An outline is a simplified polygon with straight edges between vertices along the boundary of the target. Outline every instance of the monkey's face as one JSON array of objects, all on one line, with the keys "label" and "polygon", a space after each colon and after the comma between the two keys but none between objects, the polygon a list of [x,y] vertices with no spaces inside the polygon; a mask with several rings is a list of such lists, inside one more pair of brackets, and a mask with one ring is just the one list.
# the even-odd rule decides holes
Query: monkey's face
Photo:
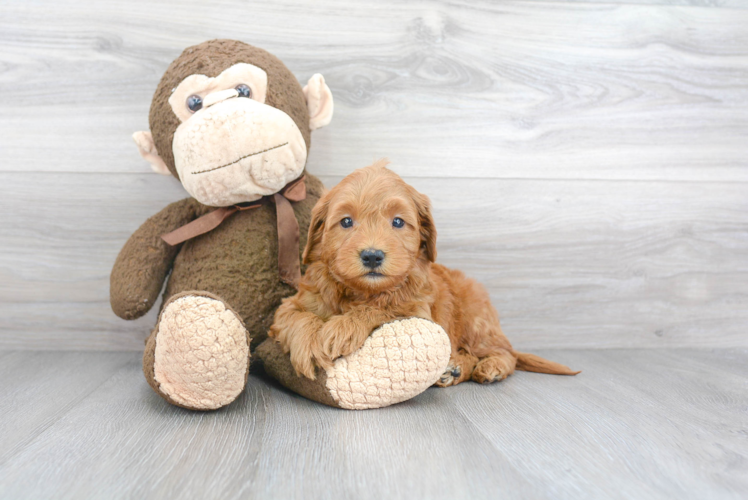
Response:
[{"label": "monkey's face", "polygon": [[149,116],[151,130],[135,132],[133,136],[140,153],[157,173],[177,176],[189,194],[204,205],[223,206],[252,201],[275,193],[302,174],[306,163],[310,142],[310,132],[328,124],[333,115],[333,97],[322,75],[314,74],[303,88],[295,77],[281,61],[264,50],[236,40],[210,40],[184,50],[165,72],[154,94]]},{"label": "monkey's face", "polygon": [[239,63],[228,68],[215,78],[199,75],[190,75],[175,88],[169,100],[172,110],[181,122],[174,135],[173,148],[175,167],[186,190],[201,203],[210,206],[226,206],[238,203],[252,201],[277,192],[285,185],[300,176],[307,160],[307,146],[299,129],[291,117],[281,110],[265,104],[267,89],[267,75],[265,71],[251,64]]}]

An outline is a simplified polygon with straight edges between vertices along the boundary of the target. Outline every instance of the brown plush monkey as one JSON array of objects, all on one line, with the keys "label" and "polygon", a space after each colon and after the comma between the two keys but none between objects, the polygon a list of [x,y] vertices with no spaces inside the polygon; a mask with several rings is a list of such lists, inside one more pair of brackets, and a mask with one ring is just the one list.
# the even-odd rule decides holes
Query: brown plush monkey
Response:
[{"label": "brown plush monkey", "polygon": [[156,90],[150,110],[150,131],[133,134],[141,153],[157,172],[177,177],[191,197],[172,204],[146,221],[129,239],[118,256],[111,274],[111,307],[123,319],[136,319],[152,308],[166,279],[166,288],[158,322],[146,344],[143,369],[152,388],[170,403],[193,409],[215,409],[231,403],[245,388],[251,350],[264,340],[281,299],[294,293],[299,274],[299,245],[305,246],[311,209],[324,190],[319,180],[304,171],[310,144],[310,131],[330,123],[333,109],[332,96],[321,75],[314,75],[304,89],[281,61],[264,50],[233,40],[213,40],[186,49],[168,68]]}]

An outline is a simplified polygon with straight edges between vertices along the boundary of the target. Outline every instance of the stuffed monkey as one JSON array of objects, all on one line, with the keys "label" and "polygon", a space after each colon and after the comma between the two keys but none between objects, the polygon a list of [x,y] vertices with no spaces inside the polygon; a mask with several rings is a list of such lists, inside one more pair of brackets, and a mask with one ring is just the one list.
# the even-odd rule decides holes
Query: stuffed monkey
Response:
[{"label": "stuffed monkey", "polygon": [[153,97],[149,116],[150,130],[132,135],[142,155],[158,173],[177,177],[191,197],[170,205],[146,221],[127,241],[112,269],[110,296],[113,311],[126,320],[142,316],[153,306],[166,279],[166,288],[159,320],[145,346],[144,371],[152,388],[169,402],[191,409],[214,409],[231,403],[245,388],[251,350],[264,339],[282,298],[293,294],[300,275],[299,256],[306,239],[311,209],[324,190],[320,181],[305,171],[311,131],[329,123],[333,112],[332,94],[320,74],[314,75],[303,89],[284,63],[264,50],[233,40],[213,40],[186,49],[166,70]]},{"label": "stuffed monkey", "polygon": [[[144,375],[155,392],[172,404],[195,410],[213,410],[232,403],[244,389],[249,371],[250,354],[265,338],[281,299],[295,293],[300,277],[300,250],[306,243],[311,210],[325,189],[319,180],[305,172],[311,131],[330,123],[333,111],[332,95],[321,74],[314,75],[304,88],[280,60],[262,49],[233,40],[212,40],[186,49],[168,68],[154,93],[149,116],[150,130],[132,135],[141,153],[156,172],[178,178],[190,197],[170,205],[146,221],[129,239],[116,259],[111,275],[110,301],[113,311],[123,319],[139,318],[152,308],[166,280],[162,305],[156,326],[147,340],[143,361]],[[313,381],[294,374],[287,355],[270,339],[258,351],[267,372],[298,393],[324,403],[345,408],[366,408],[382,406],[413,397],[435,382],[448,360],[448,337],[437,325],[421,320],[385,325],[373,333],[365,349],[335,363],[343,370],[322,374]],[[420,352],[375,348],[381,343],[400,345],[405,337],[442,346],[439,360]],[[422,359],[419,366],[410,363],[395,373],[371,372],[389,357]]]}]

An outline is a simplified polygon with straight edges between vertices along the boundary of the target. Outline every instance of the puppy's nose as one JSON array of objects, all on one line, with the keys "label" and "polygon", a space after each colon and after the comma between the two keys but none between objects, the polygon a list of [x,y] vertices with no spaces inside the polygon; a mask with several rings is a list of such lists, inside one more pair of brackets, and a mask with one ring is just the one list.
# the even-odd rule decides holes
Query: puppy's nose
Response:
[{"label": "puppy's nose", "polygon": [[360,257],[363,264],[367,267],[373,269],[380,266],[384,260],[385,256],[384,252],[380,250],[371,249],[367,249],[360,252]]}]

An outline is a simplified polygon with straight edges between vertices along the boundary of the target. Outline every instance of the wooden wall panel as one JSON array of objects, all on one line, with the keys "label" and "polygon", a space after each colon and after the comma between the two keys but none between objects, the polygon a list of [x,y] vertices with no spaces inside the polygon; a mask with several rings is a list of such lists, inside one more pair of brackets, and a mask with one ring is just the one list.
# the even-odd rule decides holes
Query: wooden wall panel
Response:
[{"label": "wooden wall panel", "polygon": [[355,168],[387,155],[396,170],[433,199],[440,233],[439,261],[462,269],[486,284],[501,313],[507,332],[518,346],[595,347],[747,346],[748,252],[748,12],[739,1],[645,1],[643,5],[572,2],[375,2],[353,6],[346,2],[148,2],[137,0],[125,2],[3,2],[0,15],[0,348],[140,349],[156,314],[129,324],[116,318],[108,307],[108,275],[118,250],[141,221],[184,194],[177,181],[155,176],[137,154],[129,134],[146,127],[150,96],[167,65],[184,47],[213,37],[238,38],[264,47],[281,57],[302,81],[317,71],[324,73],[337,102],[332,125],[315,132],[308,168],[330,185]]},{"label": "wooden wall panel", "polygon": [[[748,346],[743,326],[748,322],[748,237],[748,200],[744,184],[723,183],[464,179],[405,178],[432,199],[439,236],[439,262],[461,269],[487,286],[503,319],[505,330],[519,347],[587,347]],[[154,314],[132,323],[115,318],[108,305],[108,275],[120,247],[141,222],[184,193],[176,180],[151,174],[3,174],[0,178],[8,193],[0,201],[2,213],[11,214],[0,223],[0,343],[5,348],[140,348],[155,319]],[[54,193],[55,203],[36,203],[39,192]],[[334,185],[340,178],[323,176],[326,185]]]},{"label": "wooden wall panel", "polygon": [[282,58],[303,82],[315,72],[323,72],[336,97],[336,113],[333,125],[315,134],[315,153],[329,175],[345,175],[354,166],[385,155],[407,166],[412,176],[525,178],[703,180],[748,181],[745,141],[748,125],[748,11],[741,10],[662,6],[529,2],[375,2],[352,7],[346,2],[235,4],[231,2],[152,2],[137,0],[125,2],[6,2],[0,17],[3,113],[0,129],[1,171],[144,172],[128,136],[147,125],[148,104],[162,72],[184,47],[215,37],[243,39],[268,49]]}]

